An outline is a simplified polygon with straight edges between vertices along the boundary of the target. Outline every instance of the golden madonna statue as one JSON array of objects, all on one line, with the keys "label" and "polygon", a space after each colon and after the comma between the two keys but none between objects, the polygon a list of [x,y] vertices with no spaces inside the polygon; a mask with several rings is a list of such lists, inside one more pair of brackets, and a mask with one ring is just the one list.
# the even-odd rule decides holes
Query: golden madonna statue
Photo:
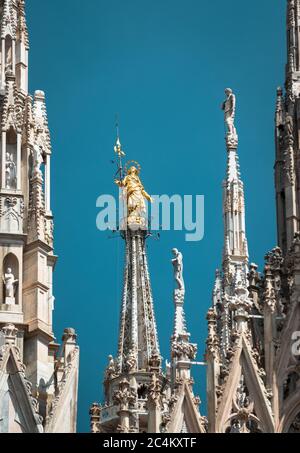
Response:
[{"label": "golden madonna statue", "polygon": [[146,205],[145,200],[152,202],[152,198],[145,190],[141,181],[139,177],[139,170],[136,166],[132,166],[127,170],[127,174],[123,180],[115,180],[116,184],[123,189],[123,195],[126,203],[127,211],[127,219],[128,223],[143,224],[145,223],[146,215]]}]

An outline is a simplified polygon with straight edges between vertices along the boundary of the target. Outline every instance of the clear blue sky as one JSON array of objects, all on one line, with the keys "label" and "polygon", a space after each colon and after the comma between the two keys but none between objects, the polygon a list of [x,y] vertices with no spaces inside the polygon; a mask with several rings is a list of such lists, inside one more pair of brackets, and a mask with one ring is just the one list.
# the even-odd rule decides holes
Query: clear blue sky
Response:
[{"label": "clear blue sky", "polygon": [[[109,235],[96,230],[96,198],[103,193],[117,193],[113,183],[114,168],[110,162],[113,157],[115,112],[119,112],[122,140],[128,158],[138,160],[142,166],[142,177],[148,192],[155,194],[205,194],[205,238],[199,243],[186,243],[182,232],[163,232],[160,241],[149,240],[148,249],[162,357],[169,358],[169,342],[173,321],[172,287],[173,277],[170,262],[170,248],[177,247],[185,254],[186,314],[193,341],[199,344],[198,359],[202,359],[207,329],[205,316],[210,303],[215,270],[221,263],[223,239],[221,184],[225,174],[226,156],[224,141],[223,115],[220,109],[225,86],[232,87],[238,96],[237,125],[240,141],[239,155],[245,188],[250,259],[262,267],[264,253],[276,245],[273,172],[274,154],[274,112],[276,87],[284,81],[285,45],[285,0],[253,0],[249,2],[237,0],[200,1],[196,0],[27,0],[27,13],[31,44],[30,63],[30,90],[41,89],[46,91],[49,120],[53,142],[52,205],[55,217],[55,251],[60,256],[55,273],[55,331],[59,341],[64,327],[76,327],[81,350],[78,431],[89,431],[89,405],[102,399],[102,380],[108,354],[116,352],[123,267],[123,244],[121,239],[108,239]],[[196,389],[203,401],[202,410],[205,414],[205,376],[203,370],[195,369]]]}]

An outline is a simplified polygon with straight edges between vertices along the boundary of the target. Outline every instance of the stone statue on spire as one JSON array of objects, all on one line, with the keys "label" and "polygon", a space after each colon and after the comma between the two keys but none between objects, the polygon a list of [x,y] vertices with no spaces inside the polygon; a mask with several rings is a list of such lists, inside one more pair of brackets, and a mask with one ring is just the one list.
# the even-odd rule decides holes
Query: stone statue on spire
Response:
[{"label": "stone statue on spire", "polygon": [[233,92],[231,88],[226,88],[225,91],[226,98],[222,105],[222,109],[224,112],[224,118],[227,132],[226,135],[226,140],[228,148],[236,148],[238,143],[238,138],[237,133],[234,122],[235,121],[236,103],[236,97]]},{"label": "stone statue on spire", "polygon": [[174,277],[177,284],[177,289],[183,292],[185,288],[183,276],[183,256],[181,252],[179,252],[175,247],[172,251],[174,257],[172,260],[172,262],[174,270]]},{"label": "stone statue on spire", "polygon": [[227,129],[228,134],[232,135],[236,135],[236,130],[234,124],[236,105],[236,98],[231,88],[226,88],[225,90],[226,98],[222,105],[222,109],[224,110],[225,120],[225,122]]}]

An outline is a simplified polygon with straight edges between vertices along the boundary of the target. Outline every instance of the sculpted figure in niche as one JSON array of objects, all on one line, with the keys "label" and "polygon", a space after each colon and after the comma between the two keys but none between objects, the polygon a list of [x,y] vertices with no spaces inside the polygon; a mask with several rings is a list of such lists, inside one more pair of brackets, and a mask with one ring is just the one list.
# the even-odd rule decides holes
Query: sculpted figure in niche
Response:
[{"label": "sculpted figure in niche", "polygon": [[226,98],[222,105],[222,110],[224,110],[224,117],[227,130],[228,134],[231,135],[235,136],[237,135],[235,126],[234,125],[235,116],[236,104],[236,98],[233,92],[230,88],[225,89]]},{"label": "sculpted figure in niche", "polygon": [[291,115],[287,114],[286,117],[285,127],[288,141],[292,144],[293,140],[293,131],[294,133],[293,119]]},{"label": "sculpted figure in niche", "polygon": [[7,270],[3,277],[3,280],[5,288],[5,304],[14,304],[15,302],[15,289],[18,282],[17,278],[16,280],[15,278],[11,268],[7,268]]},{"label": "sculpted figure in niche", "polygon": [[13,155],[7,152],[6,155],[6,168],[5,172],[6,178],[6,188],[9,189],[14,189],[16,188],[17,172],[16,165],[13,159]]},{"label": "sculpted figure in niche", "polygon": [[172,251],[174,257],[172,260],[172,262],[174,270],[174,277],[177,284],[179,290],[184,291],[185,288],[183,276],[183,256],[181,252],[179,252],[175,247]]},{"label": "sculpted figure in niche", "polygon": [[43,162],[43,155],[41,146],[35,144],[33,148],[33,176],[40,175],[42,174],[40,167]]}]

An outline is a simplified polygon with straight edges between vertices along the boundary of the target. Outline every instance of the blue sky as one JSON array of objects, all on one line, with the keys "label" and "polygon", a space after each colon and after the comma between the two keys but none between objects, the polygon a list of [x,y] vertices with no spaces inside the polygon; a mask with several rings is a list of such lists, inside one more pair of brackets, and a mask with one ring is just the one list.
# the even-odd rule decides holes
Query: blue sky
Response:
[{"label": "blue sky", "polygon": [[[138,160],[142,167],[142,177],[147,190],[154,194],[201,194],[205,196],[205,237],[200,243],[185,242],[184,232],[163,232],[159,241],[148,239],[148,252],[162,356],[168,359],[173,320],[171,250],[175,246],[183,252],[185,260],[186,310],[188,325],[193,340],[199,344],[198,360],[202,359],[207,329],[205,316],[210,304],[215,271],[221,262],[223,239],[222,210],[222,183],[225,173],[226,158],[223,117],[220,107],[226,86],[232,87],[237,95],[237,127],[240,141],[239,152],[242,177],[245,184],[247,233],[251,260],[262,267],[264,254],[276,244],[276,229],[273,174],[274,154],[274,111],[276,87],[284,82],[285,46],[285,0],[253,0],[249,2],[216,0],[212,2],[193,0],[45,0],[27,0],[27,15],[30,34],[30,90],[43,89],[46,93],[53,148],[52,189],[52,206],[55,217],[55,251],[60,256],[55,273],[55,331],[59,341],[64,327],[76,327],[81,351],[78,423],[78,431],[89,431],[89,405],[102,399],[102,380],[108,354],[116,352],[123,267],[123,244],[121,239],[109,239],[109,234],[96,230],[96,198],[102,194],[118,194],[113,183],[114,168],[111,162],[115,137],[115,113],[119,113],[121,139],[128,158]],[[192,371],[196,381],[196,391],[203,401],[201,410],[205,413],[205,374],[202,367]]]}]

